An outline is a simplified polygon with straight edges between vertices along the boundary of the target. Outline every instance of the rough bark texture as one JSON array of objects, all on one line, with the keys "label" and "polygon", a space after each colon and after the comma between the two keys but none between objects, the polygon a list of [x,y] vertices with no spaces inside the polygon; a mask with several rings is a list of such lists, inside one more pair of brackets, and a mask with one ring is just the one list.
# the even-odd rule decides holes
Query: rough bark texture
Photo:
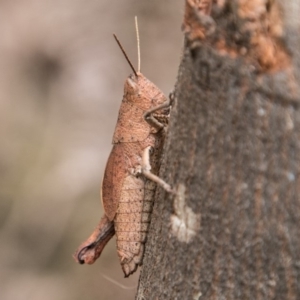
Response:
[{"label": "rough bark texture", "polygon": [[215,1],[203,10],[202,1],[187,0],[183,27],[186,37],[184,51],[175,91],[176,101],[171,117],[163,167],[161,176],[178,189],[178,197],[172,197],[158,188],[137,295],[138,299],[300,299],[300,110],[300,57],[299,20],[300,4],[296,1]]}]

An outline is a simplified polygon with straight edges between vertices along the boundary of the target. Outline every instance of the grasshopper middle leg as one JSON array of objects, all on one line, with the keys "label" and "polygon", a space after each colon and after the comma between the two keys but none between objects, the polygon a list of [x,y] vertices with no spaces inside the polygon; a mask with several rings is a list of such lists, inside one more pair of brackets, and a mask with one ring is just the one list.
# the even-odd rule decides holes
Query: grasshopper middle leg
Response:
[{"label": "grasshopper middle leg", "polygon": [[144,149],[142,160],[142,166],[141,171],[144,176],[150,180],[154,181],[168,192],[170,193],[174,193],[174,192],[169,184],[159,177],[151,172],[150,157],[151,146],[149,146]]}]

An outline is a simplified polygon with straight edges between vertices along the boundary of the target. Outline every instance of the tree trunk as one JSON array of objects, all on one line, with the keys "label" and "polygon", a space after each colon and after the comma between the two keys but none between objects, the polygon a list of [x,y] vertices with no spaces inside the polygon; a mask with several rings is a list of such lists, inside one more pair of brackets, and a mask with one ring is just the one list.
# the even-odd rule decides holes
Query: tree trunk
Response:
[{"label": "tree trunk", "polygon": [[215,1],[187,0],[183,25],[185,36],[185,46],[175,91],[175,103],[172,110],[161,175],[168,182],[177,189],[177,196],[168,195],[160,187],[157,192],[137,295],[137,299],[300,299],[300,115],[300,52],[299,1],[253,0]]}]

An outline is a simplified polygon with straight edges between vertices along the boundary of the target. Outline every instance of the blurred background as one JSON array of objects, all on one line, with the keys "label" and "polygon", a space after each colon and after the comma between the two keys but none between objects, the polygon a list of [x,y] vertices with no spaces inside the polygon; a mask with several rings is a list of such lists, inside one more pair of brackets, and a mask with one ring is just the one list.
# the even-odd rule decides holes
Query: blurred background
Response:
[{"label": "blurred background", "polygon": [[115,240],[111,241],[98,261],[93,266],[76,264],[71,256],[75,250],[90,234],[98,222],[102,213],[99,191],[106,160],[110,152],[112,136],[122,98],[124,81],[131,71],[111,33],[117,34],[133,63],[137,66],[136,40],[133,16],[138,15],[141,40],[142,72],[168,95],[175,83],[182,45],[181,23],[184,3],[178,0],[124,0],[120,1],[98,0],[1,0],[0,5],[0,226],[0,300],[107,299],[134,299],[139,272],[124,280],[115,247]]}]

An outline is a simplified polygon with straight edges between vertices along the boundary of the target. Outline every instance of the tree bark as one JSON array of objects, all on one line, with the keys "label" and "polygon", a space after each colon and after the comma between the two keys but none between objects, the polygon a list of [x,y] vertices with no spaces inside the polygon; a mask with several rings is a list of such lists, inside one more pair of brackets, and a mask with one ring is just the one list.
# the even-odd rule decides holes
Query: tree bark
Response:
[{"label": "tree bark", "polygon": [[172,109],[161,175],[168,182],[177,189],[177,196],[168,195],[158,187],[137,295],[138,299],[300,299],[300,128],[300,50],[299,1],[267,1],[260,0],[211,1],[187,0],[183,25],[185,36],[184,50],[175,91],[175,103]]}]

